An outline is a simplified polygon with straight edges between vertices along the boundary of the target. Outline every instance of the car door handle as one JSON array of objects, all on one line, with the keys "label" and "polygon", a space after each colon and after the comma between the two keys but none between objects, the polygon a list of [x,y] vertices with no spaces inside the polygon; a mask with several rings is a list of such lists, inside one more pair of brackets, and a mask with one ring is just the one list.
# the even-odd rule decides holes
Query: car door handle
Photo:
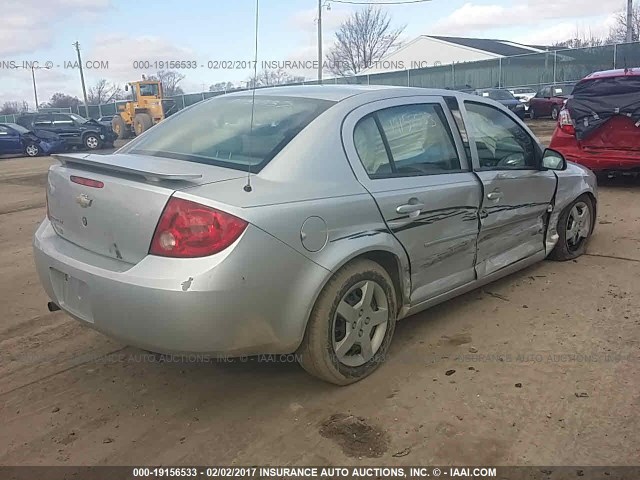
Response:
[{"label": "car door handle", "polygon": [[491,200],[495,201],[499,200],[503,197],[503,193],[499,191],[495,191],[491,192],[486,195],[489,200]]},{"label": "car door handle", "polygon": [[411,204],[407,204],[401,205],[396,208],[396,212],[399,214],[409,214],[419,212],[423,209],[425,205],[422,203],[409,203]]}]

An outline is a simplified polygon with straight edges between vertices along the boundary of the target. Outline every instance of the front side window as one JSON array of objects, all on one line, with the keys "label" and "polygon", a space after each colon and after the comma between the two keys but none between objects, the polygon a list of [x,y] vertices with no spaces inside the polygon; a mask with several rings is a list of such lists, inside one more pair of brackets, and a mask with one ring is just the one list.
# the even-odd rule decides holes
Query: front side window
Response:
[{"label": "front side window", "polygon": [[220,96],[199,103],[160,123],[140,137],[133,140],[122,149],[123,153],[150,155],[245,170],[250,166],[255,174],[312,121],[335,102],[325,100],[297,97],[272,96],[256,96],[254,105],[251,96],[242,96]]},{"label": "front side window", "polygon": [[467,129],[476,146],[478,152],[480,168],[487,170],[520,169],[532,169],[537,168],[537,158],[535,145],[532,138],[516,121],[500,110],[487,105],[470,102],[464,102],[468,113]]},{"label": "front side window", "polygon": [[143,96],[157,96],[159,93],[159,89],[157,84],[140,84],[140,95]]},{"label": "front side window", "polygon": [[74,123],[72,119],[69,115],[59,114],[54,114],[53,117],[53,124],[56,126],[72,126]]}]

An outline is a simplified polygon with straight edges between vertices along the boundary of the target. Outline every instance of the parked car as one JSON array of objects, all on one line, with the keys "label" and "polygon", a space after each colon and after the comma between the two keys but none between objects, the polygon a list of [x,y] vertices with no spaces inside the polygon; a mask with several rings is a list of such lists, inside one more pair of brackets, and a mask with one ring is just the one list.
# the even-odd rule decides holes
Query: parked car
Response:
[{"label": "parked car", "polygon": [[529,112],[529,102],[536,94],[536,90],[528,87],[519,87],[515,88],[508,89],[518,100],[524,104],[525,108],[525,113],[528,114]]},{"label": "parked car", "polygon": [[61,308],[82,323],[132,345],[156,352],[237,355],[296,353],[296,358],[308,372],[332,383],[349,384],[375,371],[386,355],[398,320],[547,258],[566,260],[582,255],[595,223],[596,183],[593,173],[540,146],[532,132],[511,112],[482,97],[444,90],[382,86],[328,85],[269,88],[218,96],[180,111],[111,155],[64,154],[48,172],[48,215],[34,235],[35,266],[53,309]]},{"label": "parked car", "polygon": [[453,90],[465,93],[474,93],[475,88],[470,85],[466,84],[462,85],[456,85],[452,87],[448,87],[445,89],[449,90]]},{"label": "parked car", "polygon": [[538,118],[550,117],[556,121],[558,115],[569,95],[571,95],[574,85],[572,84],[565,84],[563,85],[554,85],[544,87],[538,91],[534,97],[529,100],[529,114],[532,119]]},{"label": "parked car", "polygon": [[97,119],[98,122],[106,126],[111,129],[112,127],[112,122],[114,115],[108,115],[106,116],[102,116]]},{"label": "parked car", "polygon": [[67,145],[71,147],[79,147],[94,150],[105,147],[111,147],[116,137],[113,131],[109,128],[92,119],[88,120],[76,114],[70,113],[33,113],[20,115],[15,122],[30,130],[42,130],[52,132],[57,134],[66,141]]},{"label": "parked car", "polygon": [[551,147],[561,152],[570,160],[585,166],[596,172],[609,175],[618,172],[640,171],[640,68],[596,72],[589,75],[578,83],[564,109],[559,112],[558,124],[551,140]]},{"label": "parked car", "polygon": [[490,88],[478,89],[473,92],[477,95],[494,100],[515,113],[521,119],[525,117],[525,106],[520,100],[516,99],[510,91],[504,89]]},{"label": "parked car", "polygon": [[15,123],[0,123],[0,154],[23,154],[32,157],[54,153],[64,152],[66,149],[66,142],[56,134],[49,132],[37,130],[33,132]]}]

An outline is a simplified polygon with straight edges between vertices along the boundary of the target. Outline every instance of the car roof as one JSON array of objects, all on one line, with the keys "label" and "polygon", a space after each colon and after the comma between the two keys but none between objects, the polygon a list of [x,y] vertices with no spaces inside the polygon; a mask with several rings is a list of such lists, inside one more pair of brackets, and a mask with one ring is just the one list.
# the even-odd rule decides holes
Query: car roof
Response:
[{"label": "car roof", "polygon": [[633,68],[619,69],[606,70],[602,71],[594,72],[586,76],[582,81],[601,78],[609,78],[629,76],[640,76],[640,67]]},{"label": "car roof", "polygon": [[[379,85],[297,85],[293,86],[283,86],[263,88],[259,88],[255,90],[255,96],[276,96],[310,98],[338,102],[355,96],[380,97],[398,95],[402,96],[411,95],[418,95],[451,96],[455,92],[451,90],[426,88],[416,87],[406,87]],[[253,90],[242,90],[244,91],[228,93],[223,97],[242,96],[252,96]]]}]

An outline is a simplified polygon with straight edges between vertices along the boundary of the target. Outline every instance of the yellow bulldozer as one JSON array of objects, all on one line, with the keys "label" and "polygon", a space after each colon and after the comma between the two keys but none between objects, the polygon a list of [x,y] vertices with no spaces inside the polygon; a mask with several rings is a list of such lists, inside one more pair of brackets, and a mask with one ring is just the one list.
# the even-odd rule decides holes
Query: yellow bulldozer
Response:
[{"label": "yellow bulldozer", "polygon": [[163,97],[163,91],[161,82],[156,80],[146,80],[143,75],[143,80],[131,82],[124,86],[126,91],[131,87],[132,100],[118,106],[118,113],[112,118],[112,129],[117,134],[119,139],[129,138],[134,135],[139,135],[164,119],[176,111],[176,105],[174,100]]}]

